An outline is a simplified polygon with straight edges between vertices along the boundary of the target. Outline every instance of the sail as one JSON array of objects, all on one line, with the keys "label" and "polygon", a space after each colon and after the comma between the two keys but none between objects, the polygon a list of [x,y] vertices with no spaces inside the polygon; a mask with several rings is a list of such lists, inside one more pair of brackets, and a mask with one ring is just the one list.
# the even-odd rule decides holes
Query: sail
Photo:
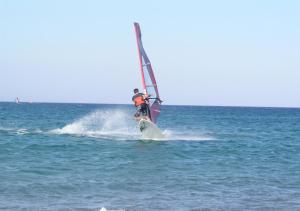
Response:
[{"label": "sail", "polygon": [[140,27],[138,23],[134,23],[135,30],[136,34],[137,44],[139,57],[141,74],[142,76],[142,83],[144,90],[146,94],[150,95],[149,100],[150,118],[152,122],[156,123],[157,118],[160,113],[160,107],[161,101],[160,101],[158,89],[155,78],[151,63],[147,56],[142,44]]}]

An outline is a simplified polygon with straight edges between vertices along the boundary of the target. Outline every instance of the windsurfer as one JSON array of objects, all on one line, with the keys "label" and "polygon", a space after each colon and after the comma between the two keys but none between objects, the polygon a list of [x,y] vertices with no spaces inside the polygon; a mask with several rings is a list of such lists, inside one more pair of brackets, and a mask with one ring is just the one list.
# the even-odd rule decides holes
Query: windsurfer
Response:
[{"label": "windsurfer", "polygon": [[137,119],[135,120],[146,119],[150,119],[150,114],[148,104],[148,99],[149,95],[141,93],[139,91],[136,87],[134,90],[134,96],[132,97],[132,101],[133,101],[135,106],[137,109],[137,110],[134,116]]}]

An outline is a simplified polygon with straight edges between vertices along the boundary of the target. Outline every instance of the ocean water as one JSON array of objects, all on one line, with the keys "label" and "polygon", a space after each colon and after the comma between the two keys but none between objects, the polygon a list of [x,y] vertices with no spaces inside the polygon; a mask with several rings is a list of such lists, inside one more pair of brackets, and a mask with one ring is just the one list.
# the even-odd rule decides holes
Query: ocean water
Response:
[{"label": "ocean water", "polygon": [[209,107],[181,106],[163,106],[158,125],[167,137],[162,140],[143,140],[133,119],[134,107],[127,105],[58,104],[35,103],[28,104],[0,103],[0,210],[158,210],[300,210],[300,109],[284,108]]}]

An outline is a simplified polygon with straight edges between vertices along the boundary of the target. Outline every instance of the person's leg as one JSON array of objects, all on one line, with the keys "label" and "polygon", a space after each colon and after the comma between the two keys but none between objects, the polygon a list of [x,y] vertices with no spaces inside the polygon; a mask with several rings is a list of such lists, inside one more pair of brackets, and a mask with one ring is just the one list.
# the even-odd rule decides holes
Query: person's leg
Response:
[{"label": "person's leg", "polygon": [[148,112],[147,114],[147,105],[146,104],[142,104],[141,107],[141,113],[143,116],[147,116]]},{"label": "person's leg", "polygon": [[150,111],[147,104],[143,104],[141,108],[141,112],[143,117],[146,119],[147,119],[151,120],[150,113]]},{"label": "person's leg", "polygon": [[148,104],[146,104],[147,117],[151,120],[151,114],[150,109]]},{"label": "person's leg", "polygon": [[135,114],[134,115],[134,116],[136,119],[140,117],[141,115],[141,106],[139,106],[135,109],[137,109]]}]

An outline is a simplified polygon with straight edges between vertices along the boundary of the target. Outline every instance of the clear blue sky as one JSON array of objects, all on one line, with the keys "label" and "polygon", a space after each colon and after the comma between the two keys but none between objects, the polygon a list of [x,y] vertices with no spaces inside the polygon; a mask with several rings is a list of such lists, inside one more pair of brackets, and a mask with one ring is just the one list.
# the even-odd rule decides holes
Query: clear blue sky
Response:
[{"label": "clear blue sky", "polygon": [[158,0],[150,1],[106,1],[90,0],[84,1],[38,0],[34,1],[0,0],[0,101],[12,101],[17,96],[24,101],[107,103],[131,103],[132,88],[141,87],[133,22],[139,22],[142,30],[144,46],[151,61],[155,72],[162,99],[168,104],[265,106],[300,106],[300,1],[252,0],[238,1],[162,1]]}]

